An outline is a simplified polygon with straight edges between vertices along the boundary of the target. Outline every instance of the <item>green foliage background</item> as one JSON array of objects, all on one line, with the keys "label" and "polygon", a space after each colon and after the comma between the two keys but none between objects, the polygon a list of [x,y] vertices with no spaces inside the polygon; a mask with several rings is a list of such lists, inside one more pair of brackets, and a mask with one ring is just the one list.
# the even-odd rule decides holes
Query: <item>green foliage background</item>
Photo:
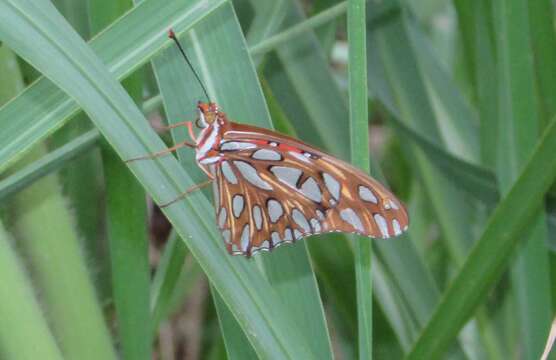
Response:
[{"label": "green foliage background", "polygon": [[[386,1],[280,0],[104,0],[54,1],[0,0],[0,189],[0,359],[124,359],[223,358],[306,359],[395,358],[538,359],[543,352],[555,306],[554,180],[556,175],[556,46],[553,3],[549,0],[390,0]],[[159,219],[145,200],[146,195],[163,204],[203,178],[189,149],[180,150],[176,156],[126,164],[121,160],[152,153],[186,137],[182,128],[160,138],[147,121],[173,123],[193,118],[202,91],[165,34],[170,27],[176,31],[214,101],[234,120],[274,129],[300,138],[360,167],[391,187],[408,205],[411,219],[410,232],[398,239],[375,241],[336,234],[318,236],[248,260],[227,255],[217,230],[209,193],[199,192],[163,211],[174,228],[161,247],[153,251],[157,234],[147,222]],[[184,337],[177,324],[183,318],[195,320],[192,334]]]}]

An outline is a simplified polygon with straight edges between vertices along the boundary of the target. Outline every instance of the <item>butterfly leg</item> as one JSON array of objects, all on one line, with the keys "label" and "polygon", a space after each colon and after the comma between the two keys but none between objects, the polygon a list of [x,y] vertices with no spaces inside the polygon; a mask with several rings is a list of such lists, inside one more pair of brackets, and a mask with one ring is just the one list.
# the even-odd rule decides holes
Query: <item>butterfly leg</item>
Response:
[{"label": "butterfly leg", "polygon": [[160,205],[160,208],[163,208],[173,204],[176,202],[181,200],[188,196],[189,194],[202,188],[210,184],[211,184],[214,179],[212,176],[207,180],[199,184],[197,184],[191,187],[181,194],[176,198],[167,203],[163,204]]},{"label": "butterfly leg", "polygon": [[181,148],[187,146],[195,149],[196,145],[187,141],[183,142],[179,143],[167,149],[157,152],[143,156],[138,157],[125,160],[126,164],[127,163],[138,160],[151,159],[169,154]]},{"label": "butterfly leg", "polygon": [[191,121],[185,121],[183,122],[179,122],[171,125],[158,127],[158,129],[162,130],[163,131],[167,131],[176,128],[180,127],[185,126],[188,128],[188,132],[190,137],[195,143],[197,142],[196,137],[193,130]]}]

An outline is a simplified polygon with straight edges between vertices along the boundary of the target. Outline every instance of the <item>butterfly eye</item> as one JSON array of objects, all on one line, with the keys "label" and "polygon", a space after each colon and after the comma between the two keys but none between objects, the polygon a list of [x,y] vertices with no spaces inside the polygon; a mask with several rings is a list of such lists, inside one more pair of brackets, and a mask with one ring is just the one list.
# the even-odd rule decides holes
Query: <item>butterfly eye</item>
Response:
[{"label": "butterfly eye", "polygon": [[200,129],[203,128],[202,123],[201,125],[200,120],[198,117],[195,122],[196,127]]}]

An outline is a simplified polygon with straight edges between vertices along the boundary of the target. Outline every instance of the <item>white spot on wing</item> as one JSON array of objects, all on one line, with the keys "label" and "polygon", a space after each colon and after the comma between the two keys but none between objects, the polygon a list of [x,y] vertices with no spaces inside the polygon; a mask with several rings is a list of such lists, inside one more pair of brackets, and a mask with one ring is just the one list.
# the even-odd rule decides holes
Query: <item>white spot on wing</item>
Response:
[{"label": "white spot on wing", "polygon": [[321,227],[320,223],[316,218],[312,218],[310,221],[312,227],[314,232],[316,233],[320,233],[321,231]]},{"label": "white spot on wing", "polygon": [[300,169],[290,167],[276,166],[272,166],[270,170],[280,181],[292,187],[292,188],[296,188],[297,182],[302,173]]},{"label": "white spot on wing", "polygon": [[311,162],[308,158],[304,156],[300,153],[293,151],[289,151],[288,153],[292,156],[299,160],[300,160],[306,163],[311,163]]},{"label": "white spot on wing", "polygon": [[262,213],[261,208],[257,205],[255,205],[252,210],[252,213],[255,224],[255,226],[257,230],[261,230],[262,228]]},{"label": "white spot on wing", "polygon": [[249,246],[250,239],[249,232],[249,224],[246,224],[243,229],[240,240],[242,252],[246,252]]},{"label": "white spot on wing", "polygon": [[294,231],[294,235],[295,239],[300,239],[302,237],[302,233],[299,230],[295,229]]},{"label": "white spot on wing", "polygon": [[266,190],[273,190],[273,188],[265,181],[261,178],[254,167],[248,163],[243,161],[233,161],[234,164],[239,170],[242,175],[248,182],[257,187]]},{"label": "white spot on wing", "polygon": [[293,234],[291,229],[290,228],[286,228],[284,234],[284,241],[293,241]]},{"label": "white spot on wing", "polygon": [[316,210],[317,218],[322,221],[323,220],[325,219],[325,215],[324,214],[321,210],[318,209]]},{"label": "white spot on wing", "polygon": [[376,204],[378,203],[378,201],[376,197],[372,191],[368,188],[364,186],[360,185],[358,188],[359,196],[362,200]]},{"label": "white spot on wing", "polygon": [[271,239],[273,246],[276,246],[282,241],[278,233],[279,232],[272,232],[271,235]]},{"label": "white spot on wing", "polygon": [[401,228],[399,222],[395,219],[393,219],[392,222],[392,226],[394,231],[394,235],[397,236],[401,234],[402,234]]},{"label": "white spot on wing", "polygon": [[365,233],[364,228],[360,219],[353,209],[349,208],[348,208],[341,210],[340,215],[341,218],[352,226],[354,227],[354,229],[362,233]]},{"label": "white spot on wing", "polygon": [[303,229],[304,233],[310,233],[311,229],[309,224],[302,212],[297,209],[292,210],[292,215],[293,219],[297,225]]},{"label": "white spot on wing", "polygon": [[222,158],[219,156],[214,156],[216,157],[203,158],[203,159],[199,161],[199,163],[204,165],[213,164],[219,161]]},{"label": "white spot on wing", "polygon": [[381,215],[377,213],[373,215],[374,219],[378,226],[383,236],[383,238],[388,238],[389,236],[386,219]]},{"label": "white spot on wing", "polygon": [[337,202],[339,200],[340,196],[340,185],[338,181],[332,176],[326,173],[323,173],[323,178],[326,186],[328,190]]},{"label": "white spot on wing", "polygon": [[256,145],[251,143],[246,142],[242,142],[230,141],[231,142],[226,142],[222,144],[221,143],[220,150],[223,151],[236,151],[250,149],[256,148]]},{"label": "white spot on wing", "polygon": [[278,161],[282,159],[281,155],[277,151],[266,149],[259,149],[252,154],[252,158],[258,160],[274,161]]},{"label": "white spot on wing", "polygon": [[244,199],[242,195],[237,194],[233,197],[232,201],[232,205],[233,213],[236,218],[239,218],[243,210],[244,206]]},{"label": "white spot on wing", "polygon": [[283,214],[283,210],[282,206],[278,201],[273,199],[269,199],[267,203],[268,213],[270,220],[272,223],[276,223]]},{"label": "white spot on wing", "polygon": [[269,247],[269,242],[270,241],[266,240],[262,242],[260,248],[263,249],[269,249],[270,245]]},{"label": "white spot on wing", "polygon": [[392,209],[397,210],[399,209],[395,202],[390,199],[385,199],[384,202],[384,208],[388,210]]},{"label": "white spot on wing", "polygon": [[227,217],[227,211],[225,207],[221,208],[220,213],[218,219],[218,224],[220,228],[223,228],[226,223]]},{"label": "white spot on wing", "polygon": [[304,195],[310,199],[316,202],[321,202],[322,200],[322,194],[318,185],[315,179],[311,177],[310,177],[302,184],[301,189],[300,189],[303,194]]},{"label": "white spot on wing", "polygon": [[239,182],[238,181],[230,165],[227,161],[223,161],[221,166],[221,170],[225,178],[229,183],[233,184],[237,184]]},{"label": "white spot on wing", "polygon": [[229,230],[224,230],[222,233],[225,243],[230,243],[231,239],[231,231]]}]

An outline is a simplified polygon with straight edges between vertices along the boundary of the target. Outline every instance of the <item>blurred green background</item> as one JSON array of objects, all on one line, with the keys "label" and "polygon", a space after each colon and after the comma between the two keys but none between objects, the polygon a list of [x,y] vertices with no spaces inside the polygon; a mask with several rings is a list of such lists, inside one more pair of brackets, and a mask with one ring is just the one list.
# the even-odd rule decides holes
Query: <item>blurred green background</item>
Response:
[{"label": "blurred green background", "polygon": [[[556,306],[556,187],[556,41],[552,0],[346,0],[64,0],[42,1],[0,0],[0,317],[0,359],[371,359],[538,359],[545,348]],[[232,120],[270,128],[297,137],[369,171],[408,205],[411,223],[408,234],[395,239],[373,241],[339,234],[319,235],[248,260],[227,255],[215,224],[210,191],[199,192],[162,212],[153,203],[165,203],[204,177],[195,164],[192,150],[184,148],[174,156],[126,164],[121,160],[152,153],[187,138],[185,129],[156,134],[161,125],[194,119],[196,100],[204,100],[202,90],[165,33],[173,27],[213,99]]]}]

